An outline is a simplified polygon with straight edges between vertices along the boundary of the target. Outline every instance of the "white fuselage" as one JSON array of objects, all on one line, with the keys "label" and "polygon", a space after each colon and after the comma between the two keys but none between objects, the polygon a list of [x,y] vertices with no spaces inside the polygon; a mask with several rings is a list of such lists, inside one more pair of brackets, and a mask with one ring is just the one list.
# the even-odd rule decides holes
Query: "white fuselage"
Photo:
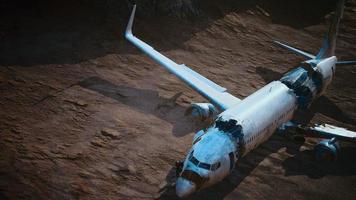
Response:
[{"label": "white fuselage", "polygon": [[[279,81],[273,81],[243,100],[237,105],[221,113],[214,124],[205,131],[200,133],[197,137],[194,138],[193,145],[188,154],[183,166],[183,170],[177,181],[180,187],[176,188],[178,196],[183,196],[188,195],[188,191],[193,191],[207,187],[220,181],[228,175],[234,167],[236,160],[243,156],[270,138],[276,129],[284,123],[290,120],[293,116],[293,114],[297,107],[297,98],[294,92],[285,85]],[[237,133],[238,137],[233,137],[229,129],[229,121],[236,122],[234,127],[239,126]],[[198,181],[190,174],[186,171],[193,172],[199,177]],[[222,127],[218,125],[218,120],[222,121],[227,124]],[[187,180],[194,183],[189,183]]]},{"label": "white fuselage", "polygon": [[235,163],[238,159],[257,147],[262,143],[269,139],[278,127],[292,119],[295,110],[299,108],[303,109],[308,107],[314,99],[322,94],[330,83],[335,71],[336,56],[316,61],[317,65],[310,70],[315,71],[314,75],[309,73],[308,70],[301,67],[294,69],[283,76],[280,81],[274,81],[265,86],[254,93],[218,115],[215,123],[206,130],[198,132],[194,138],[193,145],[184,163],[182,171],[176,183],[176,192],[178,196],[183,197],[188,195],[199,189],[207,187],[220,181],[228,175],[233,170]]},{"label": "white fuselage", "polygon": [[260,144],[266,141],[274,132],[280,126],[291,119],[297,107],[297,98],[294,92],[291,90],[284,84],[279,81],[273,81],[246,98],[233,108],[221,113],[221,117],[226,120],[231,119],[235,119],[242,127],[244,138],[244,151],[242,152],[242,156],[247,154],[247,153],[255,148]]}]

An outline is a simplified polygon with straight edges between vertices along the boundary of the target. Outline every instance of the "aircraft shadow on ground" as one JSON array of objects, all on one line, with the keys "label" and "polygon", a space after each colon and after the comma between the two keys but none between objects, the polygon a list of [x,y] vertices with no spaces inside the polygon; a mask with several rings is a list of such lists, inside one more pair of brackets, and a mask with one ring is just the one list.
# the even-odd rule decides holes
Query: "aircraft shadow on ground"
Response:
[{"label": "aircraft shadow on ground", "polygon": [[[234,171],[225,179],[221,182],[211,187],[198,192],[189,198],[193,200],[198,199],[222,199],[234,190],[260,163],[271,154],[285,147],[288,154],[294,155],[281,162],[286,176],[299,175],[306,175],[311,178],[320,178],[329,174],[339,176],[356,175],[356,163],[351,163],[348,159],[355,155],[356,149],[351,147],[342,149],[339,161],[327,164],[316,162],[313,158],[312,150],[299,151],[302,144],[296,142],[291,139],[279,134],[274,134],[269,140],[243,158],[238,161]],[[175,103],[175,100],[179,97],[179,93],[170,99],[166,98],[160,97],[157,91],[136,88],[125,86],[116,85],[99,77],[91,77],[80,82],[79,85],[113,99],[125,105],[132,107],[141,112],[151,114],[172,124],[173,128],[172,132],[177,137],[182,136],[195,131],[202,127],[202,124],[198,124],[184,115],[186,108]],[[160,199],[179,199],[175,194],[174,183],[176,179],[175,167],[172,167],[166,177],[167,186],[161,189],[161,194]]]},{"label": "aircraft shadow on ground", "polygon": [[[324,162],[316,162],[313,157],[313,150],[298,151],[291,154],[295,156],[290,157],[283,161],[282,165],[285,170],[285,176],[305,175],[311,178],[320,178],[326,175],[335,175],[339,176],[356,175],[356,162],[351,159],[356,153],[356,148],[348,146],[349,147],[341,147],[337,162],[326,163]],[[320,98],[316,99],[308,110],[300,111],[296,113],[295,119],[299,122],[305,124],[309,123],[316,113],[320,113],[331,118],[344,123],[352,125],[352,124],[356,124],[356,120],[348,115],[331,100],[325,96],[321,96]],[[269,82],[280,79],[284,73],[277,72],[267,68],[260,67],[256,68],[256,73],[260,75],[264,80],[265,82]]]},{"label": "aircraft shadow on ground", "polygon": [[[283,147],[287,147],[288,152],[292,152],[296,153],[299,152],[299,148],[300,146],[290,141],[286,141],[283,136],[277,135],[273,135],[268,141],[255,150],[251,152],[237,162],[234,171],[226,178],[222,181],[211,187],[204,189],[200,191],[188,198],[192,200],[204,199],[215,200],[222,199],[234,190],[259,164],[262,161],[271,154],[276,152]],[[160,197],[161,200],[170,199],[179,199],[175,194],[175,188],[172,186],[168,186],[170,187],[165,188]],[[172,168],[168,174],[166,178],[168,185],[173,185],[176,179],[175,174],[175,168]]]},{"label": "aircraft shadow on ground", "polygon": [[99,77],[91,77],[80,82],[79,85],[87,89],[89,89],[111,98],[125,105],[132,107],[138,111],[156,116],[157,117],[168,122],[173,125],[172,134],[177,137],[181,137],[186,135],[190,133],[194,133],[199,130],[205,127],[207,124],[200,122],[189,116],[185,116],[185,112],[187,108],[177,104],[176,101],[178,97],[182,94],[179,92],[171,98],[167,98],[161,97],[157,91],[144,89],[139,89],[127,86],[120,85],[116,85],[110,82]]},{"label": "aircraft shadow on ground", "polygon": [[[318,179],[327,175],[342,176],[356,175],[356,162],[349,159],[353,158],[356,152],[356,148],[350,147],[342,148],[337,161],[335,162],[319,162],[314,159],[313,152],[312,150],[308,150],[300,151],[301,143],[297,143],[291,139],[283,135],[278,134],[274,134],[268,141],[238,161],[234,170],[229,176],[219,183],[209,188],[200,191],[187,199],[194,200],[202,199],[217,200],[223,199],[235,189],[259,164],[271,154],[276,152],[282,148],[286,148],[286,152],[291,155],[293,155],[280,163],[285,171],[285,176],[290,176],[303,175],[313,179]],[[161,195],[159,199],[165,200],[172,199],[179,199],[175,194],[174,182],[176,181],[175,171],[175,167],[173,167],[166,176],[167,186],[161,190]]]},{"label": "aircraft shadow on ground", "polygon": [[325,176],[326,175],[345,176],[356,175],[356,163],[355,159],[352,159],[356,153],[356,148],[351,146],[347,147],[342,147],[339,153],[338,160],[334,162],[318,162],[313,159],[313,150],[304,150],[292,157],[287,158],[282,164],[283,168],[286,169],[285,174],[286,176],[305,175],[311,178],[317,179]]}]

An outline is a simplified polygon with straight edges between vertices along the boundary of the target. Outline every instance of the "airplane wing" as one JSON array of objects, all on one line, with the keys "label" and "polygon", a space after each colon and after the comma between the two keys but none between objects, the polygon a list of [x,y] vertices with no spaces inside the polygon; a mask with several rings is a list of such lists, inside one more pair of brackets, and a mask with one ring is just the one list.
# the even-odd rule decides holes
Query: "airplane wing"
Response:
[{"label": "airplane wing", "polygon": [[298,125],[297,126],[298,129],[302,131],[307,136],[321,138],[326,138],[328,139],[335,138],[339,140],[344,141],[356,142],[356,132],[343,128],[335,126],[328,124],[313,124],[315,125],[309,127]]},{"label": "airplane wing", "polygon": [[164,67],[169,71],[175,75],[189,86],[200,94],[207,99],[221,110],[225,110],[231,107],[236,104],[241,100],[234,96],[226,92],[226,88],[220,86],[196,72],[191,69],[183,64],[178,64],[161,54],[153,48],[133,35],[132,27],[136,8],[135,4],[125,33],[125,38],[137,47],[154,60]]}]

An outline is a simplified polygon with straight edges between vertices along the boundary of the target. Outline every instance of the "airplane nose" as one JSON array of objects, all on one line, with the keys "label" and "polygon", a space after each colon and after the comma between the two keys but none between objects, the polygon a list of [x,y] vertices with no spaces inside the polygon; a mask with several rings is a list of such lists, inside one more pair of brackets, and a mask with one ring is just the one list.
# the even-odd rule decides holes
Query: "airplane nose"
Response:
[{"label": "airplane nose", "polygon": [[180,177],[179,177],[176,182],[176,193],[178,197],[183,198],[188,196],[193,193],[196,189],[196,185],[192,182],[184,178]]}]

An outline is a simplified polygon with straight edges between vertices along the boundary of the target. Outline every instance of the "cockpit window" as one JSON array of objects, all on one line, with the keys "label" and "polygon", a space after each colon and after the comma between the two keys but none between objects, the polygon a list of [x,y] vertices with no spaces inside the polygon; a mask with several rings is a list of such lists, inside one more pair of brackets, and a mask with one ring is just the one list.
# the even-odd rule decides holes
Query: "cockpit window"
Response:
[{"label": "cockpit window", "polygon": [[195,165],[198,166],[199,162],[193,155],[189,160]]},{"label": "cockpit window", "polygon": [[210,170],[211,166],[210,164],[200,162],[198,166],[199,167],[205,169]]},{"label": "cockpit window", "polygon": [[204,169],[213,171],[217,170],[220,166],[221,165],[220,162],[219,162],[212,164],[213,165],[207,163],[201,162],[193,156],[194,151],[193,150],[189,156],[189,161],[194,164],[194,165]]}]

